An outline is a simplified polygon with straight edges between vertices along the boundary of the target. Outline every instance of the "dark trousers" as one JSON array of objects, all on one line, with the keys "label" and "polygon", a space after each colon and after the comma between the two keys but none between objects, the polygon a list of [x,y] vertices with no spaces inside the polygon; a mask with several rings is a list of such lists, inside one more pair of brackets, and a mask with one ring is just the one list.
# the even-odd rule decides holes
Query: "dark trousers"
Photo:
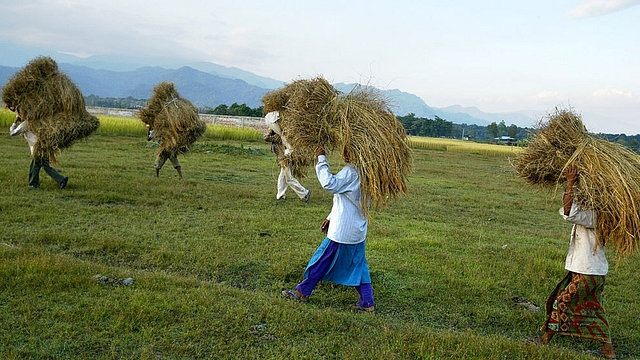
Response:
[{"label": "dark trousers", "polygon": [[61,174],[56,170],[50,166],[49,160],[45,158],[33,158],[31,162],[29,174],[29,186],[36,187],[40,187],[39,178],[40,169],[43,168],[48,175],[60,186],[67,178]]}]

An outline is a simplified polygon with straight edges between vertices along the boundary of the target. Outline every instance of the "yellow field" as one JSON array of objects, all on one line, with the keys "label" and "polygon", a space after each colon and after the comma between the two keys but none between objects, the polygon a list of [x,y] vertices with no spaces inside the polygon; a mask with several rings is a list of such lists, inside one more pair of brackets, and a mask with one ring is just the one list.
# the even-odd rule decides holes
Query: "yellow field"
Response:
[{"label": "yellow field", "polygon": [[145,124],[137,118],[127,118],[108,116],[99,115],[97,116],[100,121],[100,126],[95,134],[104,134],[126,136],[146,136],[147,132]]},{"label": "yellow field", "polygon": [[[408,136],[408,143],[411,148],[458,152],[462,152],[492,156],[510,157],[519,154],[524,148],[520,147],[489,144],[452,139]],[[146,136],[146,129],[143,123],[138,119],[104,116],[98,116],[101,124],[96,134],[104,134],[130,136]],[[249,128],[233,128],[222,126],[209,124],[207,132],[203,135],[203,140],[225,140],[230,139],[253,140],[261,140],[262,134],[257,130]],[[4,109],[0,109],[0,126],[9,126],[15,118],[14,114],[8,110]]]},{"label": "yellow field", "polygon": [[[127,136],[146,136],[147,131],[144,123],[136,118],[127,118],[99,115],[100,126],[96,134],[103,134]],[[262,133],[257,130],[249,128],[239,128],[207,124],[207,130],[201,140],[258,140],[262,139]]]},{"label": "yellow field", "polygon": [[455,139],[437,138],[424,137],[408,136],[408,145],[412,148],[458,152],[462,152],[492,156],[510,157],[515,156],[521,152],[525,148],[514,146],[498,145],[459,140]]}]

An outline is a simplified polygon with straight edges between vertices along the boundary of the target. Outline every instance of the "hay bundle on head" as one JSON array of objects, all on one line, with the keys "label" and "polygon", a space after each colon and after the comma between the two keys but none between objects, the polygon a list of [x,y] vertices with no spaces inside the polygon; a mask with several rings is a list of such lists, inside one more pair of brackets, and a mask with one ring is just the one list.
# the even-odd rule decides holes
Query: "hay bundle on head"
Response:
[{"label": "hay bundle on head", "polygon": [[358,87],[340,98],[336,108],[338,117],[341,121],[342,129],[340,133],[342,153],[351,158],[360,170],[362,186],[367,199],[371,201],[374,209],[382,206],[386,206],[391,199],[395,199],[398,195],[407,193],[406,178],[412,166],[412,154],[407,142],[405,129],[388,107],[386,100],[372,88]]},{"label": "hay bundle on head", "polygon": [[207,126],[200,118],[196,107],[188,100],[181,97],[175,87],[173,82],[161,82],[154,87],[152,95],[147,102],[147,107],[139,112],[140,119],[154,130],[156,138],[161,140],[160,147],[158,153],[165,152],[171,155],[176,155],[183,154],[189,151],[189,147],[205,133]]},{"label": "hay bundle on head", "polygon": [[57,63],[49,57],[39,57],[29,62],[26,66],[11,77],[2,91],[2,98],[7,107],[16,111],[24,121],[28,121],[29,129],[39,138],[34,147],[34,156],[50,158],[55,163],[55,156],[58,151],[69,147],[77,140],[84,138],[96,131],[99,126],[99,120],[86,111],[84,97],[76,85],[69,79],[67,75],[59,71]]},{"label": "hay bundle on head", "polygon": [[565,170],[572,165],[579,170],[579,178],[574,187],[574,197],[578,203],[586,209],[592,210],[596,213],[598,246],[609,245],[622,257],[630,256],[638,247],[638,238],[640,234],[640,218],[638,214],[640,210],[640,157],[623,146],[590,136],[583,124],[580,116],[569,110],[557,110],[547,116],[547,120],[541,121],[534,136],[527,149],[520,154],[514,161],[515,170],[519,176],[525,178],[530,184],[557,188],[566,181]]},{"label": "hay bundle on head", "polygon": [[[336,139],[338,126],[337,119],[327,116],[340,93],[324,79],[319,77],[312,79],[297,80],[280,89],[272,91],[264,95],[262,99],[265,113],[279,110],[280,118],[279,123],[284,136],[295,150],[287,159],[295,177],[304,178],[308,169],[315,159],[315,147],[321,144],[330,149],[337,143]],[[331,125],[327,121],[332,121]]]},{"label": "hay bundle on head", "polygon": [[337,131],[339,127],[338,118],[330,116],[335,110],[336,102],[340,93],[323,78],[318,77],[313,79],[295,81],[281,89],[269,92],[262,99],[265,112],[279,111],[281,127],[285,136],[294,149],[314,148],[320,144],[332,145],[337,142],[335,138],[339,135]]},{"label": "hay bundle on head", "polygon": [[385,99],[372,88],[357,86],[349,94],[342,94],[331,86],[325,79],[319,77],[308,80],[298,80],[279,90],[272,91],[264,96],[265,111],[280,111],[280,127],[293,149],[291,160],[296,170],[296,176],[303,176],[307,167],[312,164],[315,158],[314,150],[319,144],[330,150],[340,151],[344,159],[348,158],[360,171],[361,176],[362,200],[361,207],[364,214],[368,215],[368,203],[375,209],[386,206],[391,199],[395,199],[400,194],[406,194],[406,176],[411,168],[412,154],[406,142],[406,131],[389,108]]}]

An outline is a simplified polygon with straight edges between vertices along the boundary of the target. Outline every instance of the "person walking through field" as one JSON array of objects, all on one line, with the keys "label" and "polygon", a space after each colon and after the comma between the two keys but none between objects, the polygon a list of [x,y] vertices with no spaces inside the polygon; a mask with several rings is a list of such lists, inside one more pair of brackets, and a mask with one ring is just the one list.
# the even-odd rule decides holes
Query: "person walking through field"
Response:
[{"label": "person walking through field", "polygon": [[334,176],[330,171],[323,146],[319,146],[316,150],[316,154],[318,161],[316,165],[316,174],[322,187],[333,194],[333,205],[330,213],[321,225],[322,232],[326,233],[326,237],[315,252],[308,264],[304,273],[304,280],[298,284],[294,289],[281,291],[285,298],[306,302],[319,281],[324,280],[347,286],[354,286],[360,296],[358,303],[352,306],[353,310],[358,311],[373,312],[375,308],[370,274],[367,260],[365,254],[365,249],[368,221],[361,209],[361,183],[359,171],[351,162],[349,154],[345,151],[343,155],[346,165]]},{"label": "person walking through field", "polygon": [[29,187],[33,189],[38,189],[40,186],[39,175],[41,168],[57,183],[60,189],[64,189],[67,185],[69,178],[61,174],[50,165],[50,161],[45,157],[34,155],[34,147],[39,138],[29,128],[28,121],[22,121],[17,109],[11,108],[9,109],[16,112],[16,118],[14,122],[10,127],[10,135],[14,136],[22,134],[28,143],[32,157],[29,174]]},{"label": "person walking through field", "polygon": [[290,156],[292,151],[292,147],[284,136],[281,128],[279,124],[280,120],[280,113],[277,111],[271,111],[265,115],[265,123],[269,129],[280,136],[282,143],[284,147],[284,156]]},{"label": "person walking through field", "polygon": [[[154,177],[158,178],[160,171],[168,159],[171,162],[174,168],[177,172],[179,176],[179,180],[183,180],[183,174],[182,176],[181,166],[177,158],[177,155],[173,155],[168,153],[164,151],[162,151],[157,154],[154,166],[155,168],[155,172]],[[150,126],[147,126],[148,133],[147,134],[147,141],[151,141],[155,138],[159,145],[162,140],[156,137],[155,132]]]},{"label": "person walking through field", "polygon": [[285,153],[285,148],[280,135],[271,130],[264,136],[264,140],[271,143],[271,151],[275,153],[277,161],[280,167],[280,171],[277,182],[277,189],[276,200],[283,200],[287,197],[285,193],[288,187],[292,189],[300,199],[304,199],[307,203],[311,194],[311,190],[307,189],[303,186],[300,183],[293,175],[292,170],[287,161]]},{"label": "person walking through field", "polygon": [[578,178],[577,168],[571,166],[566,173],[567,185],[563,198],[563,207],[559,210],[564,219],[574,224],[572,229],[569,250],[566,258],[565,267],[569,272],[566,276],[557,286],[548,298],[546,303],[547,319],[541,330],[545,333],[533,341],[540,344],[547,344],[556,334],[565,335],[600,341],[602,345],[602,349],[590,351],[593,355],[611,359],[617,358],[612,345],[609,323],[602,302],[605,279],[608,272],[608,264],[603,246],[599,246],[596,239],[596,214],[592,211],[583,209],[573,197],[573,188]]}]

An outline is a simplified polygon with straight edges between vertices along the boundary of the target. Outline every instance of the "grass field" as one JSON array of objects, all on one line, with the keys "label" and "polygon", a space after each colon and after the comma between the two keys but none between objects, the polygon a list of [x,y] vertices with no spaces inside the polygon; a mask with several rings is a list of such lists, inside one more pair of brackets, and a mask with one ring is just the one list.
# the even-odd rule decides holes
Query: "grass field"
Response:
[{"label": "grass field", "polygon": [[[58,170],[70,178],[67,189],[59,190],[43,171],[40,190],[31,190],[26,186],[30,156],[25,139],[7,135],[11,119],[0,110],[0,229],[0,359],[469,359],[592,359],[585,350],[599,347],[593,341],[556,337],[547,348],[523,343],[524,338],[537,335],[546,315],[518,305],[523,299],[544,307],[545,298],[565,274],[563,267],[571,226],[557,215],[558,202],[515,177],[505,153],[414,148],[414,170],[409,179],[409,194],[370,218],[367,249],[377,307],[376,314],[353,314],[348,307],[358,299],[353,289],[321,282],[307,305],[285,300],[279,292],[300,282],[306,263],[324,236],[318,227],[331,208],[331,195],[321,189],[313,172],[300,181],[314,192],[308,204],[298,200],[291,191],[284,203],[274,200],[279,169],[266,143],[258,139],[203,139],[189,155],[180,158],[185,178],[182,182],[168,163],[157,178],[152,178],[155,149],[146,144],[144,128],[125,134],[102,128],[98,134],[77,143],[58,157]],[[612,264],[605,293],[614,344],[619,359],[640,358],[640,288],[637,282],[638,257],[623,261],[615,269],[616,257],[608,256]],[[340,170],[341,162],[330,156],[333,171]],[[124,278],[134,278],[133,286],[118,285]],[[112,283],[100,283],[95,275],[116,280]]]}]

